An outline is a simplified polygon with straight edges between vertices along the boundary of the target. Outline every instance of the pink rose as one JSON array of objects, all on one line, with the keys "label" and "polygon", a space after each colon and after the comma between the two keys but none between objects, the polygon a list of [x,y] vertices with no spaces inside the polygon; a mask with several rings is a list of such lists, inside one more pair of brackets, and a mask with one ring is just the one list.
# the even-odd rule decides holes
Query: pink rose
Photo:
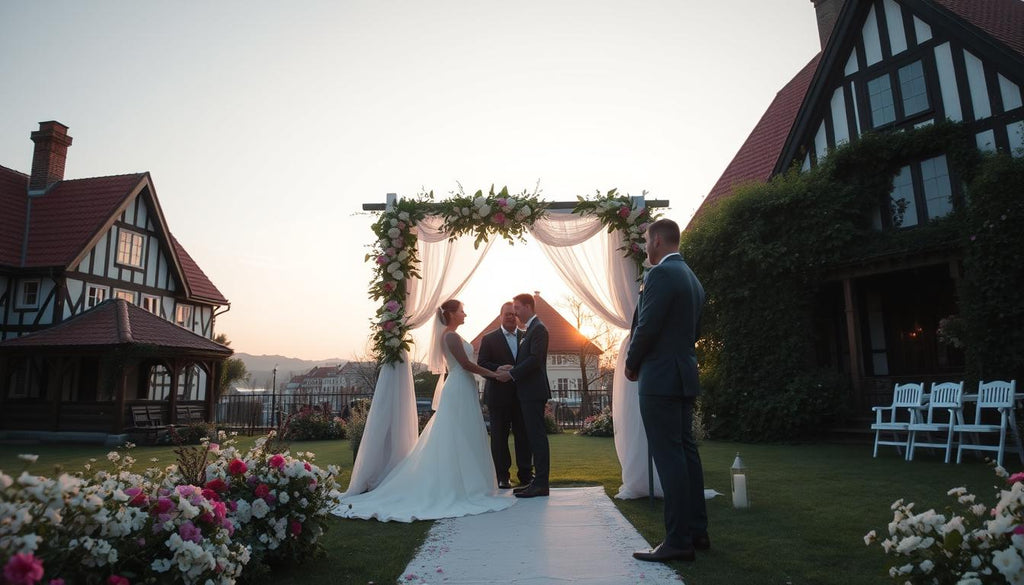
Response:
[{"label": "pink rose", "polygon": [[263,498],[269,494],[269,485],[261,483],[255,488],[254,493],[256,497]]},{"label": "pink rose", "polygon": [[376,260],[376,261],[378,265],[383,265],[388,263],[388,259],[387,257],[383,255],[379,255]]},{"label": "pink rose", "polygon": [[396,286],[396,284],[392,281],[388,281],[383,284],[383,287],[386,292],[391,292],[395,290]]},{"label": "pink rose", "polygon": [[244,474],[247,470],[247,466],[244,461],[236,458],[231,461],[228,466],[229,472],[233,475],[239,475]]},{"label": "pink rose", "polygon": [[290,531],[294,536],[298,536],[302,531],[302,524],[296,520],[292,520],[290,523]]},{"label": "pink rose", "polygon": [[311,471],[312,469],[312,468],[309,462],[304,462],[303,465],[306,471]]},{"label": "pink rose", "polygon": [[390,257],[394,257],[397,253],[396,249],[393,247],[388,247],[386,251],[386,255]]},{"label": "pink rose", "polygon": [[202,541],[202,535],[201,530],[190,521],[186,521],[179,526],[178,532],[183,540],[198,543]]},{"label": "pink rose", "polygon": [[160,515],[169,513],[174,507],[173,501],[166,497],[159,497],[157,500],[151,511],[152,515]]},{"label": "pink rose", "polygon": [[209,488],[204,488],[201,493],[203,497],[209,501],[219,501],[219,496],[216,491]]},{"label": "pink rose", "polygon": [[1009,477],[1007,481],[1011,484],[1019,482],[1024,481],[1024,472],[1019,472],[1014,474]]},{"label": "pink rose", "polygon": [[630,213],[630,209],[625,206],[621,206],[618,212],[618,215],[623,218],[624,218],[628,217]]},{"label": "pink rose", "polygon": [[44,572],[42,562],[31,553],[19,553],[12,556],[3,568],[3,574],[6,581],[12,585],[32,585],[42,579]]},{"label": "pink rose", "polygon": [[500,212],[495,212],[492,217],[494,222],[499,225],[504,225],[506,221],[506,217],[504,213]]},{"label": "pink rose", "polygon": [[407,225],[403,222],[399,221],[396,227],[400,230],[405,230],[406,226]]},{"label": "pink rose", "polygon": [[504,198],[500,198],[496,200],[496,202],[498,206],[503,208],[508,207],[508,203],[506,199]]},{"label": "pink rose", "polygon": [[227,485],[221,478],[216,478],[207,482],[204,487],[218,493],[224,493],[227,489]]},{"label": "pink rose", "polygon": [[392,300],[385,304],[386,310],[390,312],[395,313],[399,311],[402,305],[396,300]]},{"label": "pink rose", "polygon": [[108,578],[107,583],[109,585],[130,585],[130,581],[126,578],[118,575],[112,575]]},{"label": "pink rose", "polygon": [[285,464],[285,458],[280,454],[275,454],[270,458],[268,462],[271,467],[278,469],[282,469]]},{"label": "pink rose", "polygon": [[131,499],[128,503],[129,506],[136,507],[141,507],[147,502],[147,498],[140,488],[132,487],[124,490],[125,494],[131,497]]}]

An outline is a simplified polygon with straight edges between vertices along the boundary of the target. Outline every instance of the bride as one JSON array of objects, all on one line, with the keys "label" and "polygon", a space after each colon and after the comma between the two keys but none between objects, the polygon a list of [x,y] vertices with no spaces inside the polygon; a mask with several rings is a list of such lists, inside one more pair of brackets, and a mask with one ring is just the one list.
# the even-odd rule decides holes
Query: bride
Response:
[{"label": "bride", "polygon": [[406,522],[463,516],[506,509],[515,503],[515,498],[499,495],[473,373],[495,378],[496,372],[478,366],[471,358],[473,348],[454,331],[464,322],[466,316],[461,302],[451,299],[442,304],[436,315],[432,351],[442,352],[448,367],[448,375],[434,399],[435,413],[423,430],[410,454],[397,465],[373,491],[344,498],[336,514],[344,517]]}]

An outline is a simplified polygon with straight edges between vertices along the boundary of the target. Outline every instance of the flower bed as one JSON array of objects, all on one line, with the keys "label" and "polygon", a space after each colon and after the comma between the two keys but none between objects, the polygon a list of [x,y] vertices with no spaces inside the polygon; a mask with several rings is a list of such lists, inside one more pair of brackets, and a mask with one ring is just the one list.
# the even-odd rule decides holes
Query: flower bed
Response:
[{"label": "flower bed", "polygon": [[[913,585],[936,584],[979,585],[992,583],[1003,584],[1024,584],[1024,482],[1024,472],[1009,476],[1003,468],[997,467],[996,474],[1007,481],[1008,489],[998,490],[999,502],[992,509],[978,501],[975,495],[960,487],[949,490],[948,495],[954,497],[961,509],[958,513],[951,508],[948,516],[932,509],[919,513],[914,512],[915,504],[899,500],[892,504],[893,518],[887,529],[889,536],[879,543],[889,560],[889,575],[896,583]],[[878,542],[877,532],[873,530],[863,537],[868,546]]]},{"label": "flower bed", "polygon": [[606,407],[598,414],[590,416],[585,419],[576,434],[580,435],[600,437],[610,437],[614,436],[613,418],[610,407]]},{"label": "flower bed", "polygon": [[272,435],[257,441],[254,447],[242,454],[221,432],[221,445],[206,440],[195,450],[203,450],[200,460],[206,462],[201,486],[185,479],[179,464],[137,473],[129,450],[107,454],[115,469],[109,471],[64,473],[53,479],[22,472],[16,479],[0,471],[0,549],[0,558],[5,582],[15,585],[60,584],[203,583],[232,584],[246,568],[282,560],[300,560],[315,553],[327,516],[339,501],[334,466],[324,470],[312,464],[313,453],[297,453],[302,459],[264,449]]}]

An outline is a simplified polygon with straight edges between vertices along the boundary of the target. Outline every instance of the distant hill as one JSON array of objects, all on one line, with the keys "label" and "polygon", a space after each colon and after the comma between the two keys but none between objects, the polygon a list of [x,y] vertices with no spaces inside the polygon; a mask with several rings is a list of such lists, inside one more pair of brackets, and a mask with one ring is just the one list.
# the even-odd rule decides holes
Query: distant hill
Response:
[{"label": "distant hill", "polygon": [[278,367],[277,378],[278,383],[285,382],[294,375],[307,372],[315,366],[341,365],[350,360],[339,358],[331,358],[323,360],[306,360],[277,355],[253,355],[242,352],[236,352],[233,357],[241,359],[252,376],[256,385],[268,387],[272,384],[274,366]]}]

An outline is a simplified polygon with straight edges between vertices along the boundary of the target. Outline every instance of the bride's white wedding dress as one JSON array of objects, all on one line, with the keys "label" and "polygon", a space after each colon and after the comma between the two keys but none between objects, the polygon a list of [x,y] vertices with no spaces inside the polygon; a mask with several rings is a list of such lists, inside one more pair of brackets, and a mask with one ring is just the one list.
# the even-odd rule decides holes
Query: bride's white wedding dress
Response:
[{"label": "bride's white wedding dress", "polygon": [[[463,516],[506,509],[516,502],[512,495],[498,495],[495,473],[488,445],[474,377],[454,359],[445,344],[444,353],[448,368],[448,375],[443,385],[436,411],[425,427],[410,454],[396,466],[374,490],[343,499],[335,514],[343,517],[406,522]],[[472,346],[461,339],[467,356],[472,360]]]}]

